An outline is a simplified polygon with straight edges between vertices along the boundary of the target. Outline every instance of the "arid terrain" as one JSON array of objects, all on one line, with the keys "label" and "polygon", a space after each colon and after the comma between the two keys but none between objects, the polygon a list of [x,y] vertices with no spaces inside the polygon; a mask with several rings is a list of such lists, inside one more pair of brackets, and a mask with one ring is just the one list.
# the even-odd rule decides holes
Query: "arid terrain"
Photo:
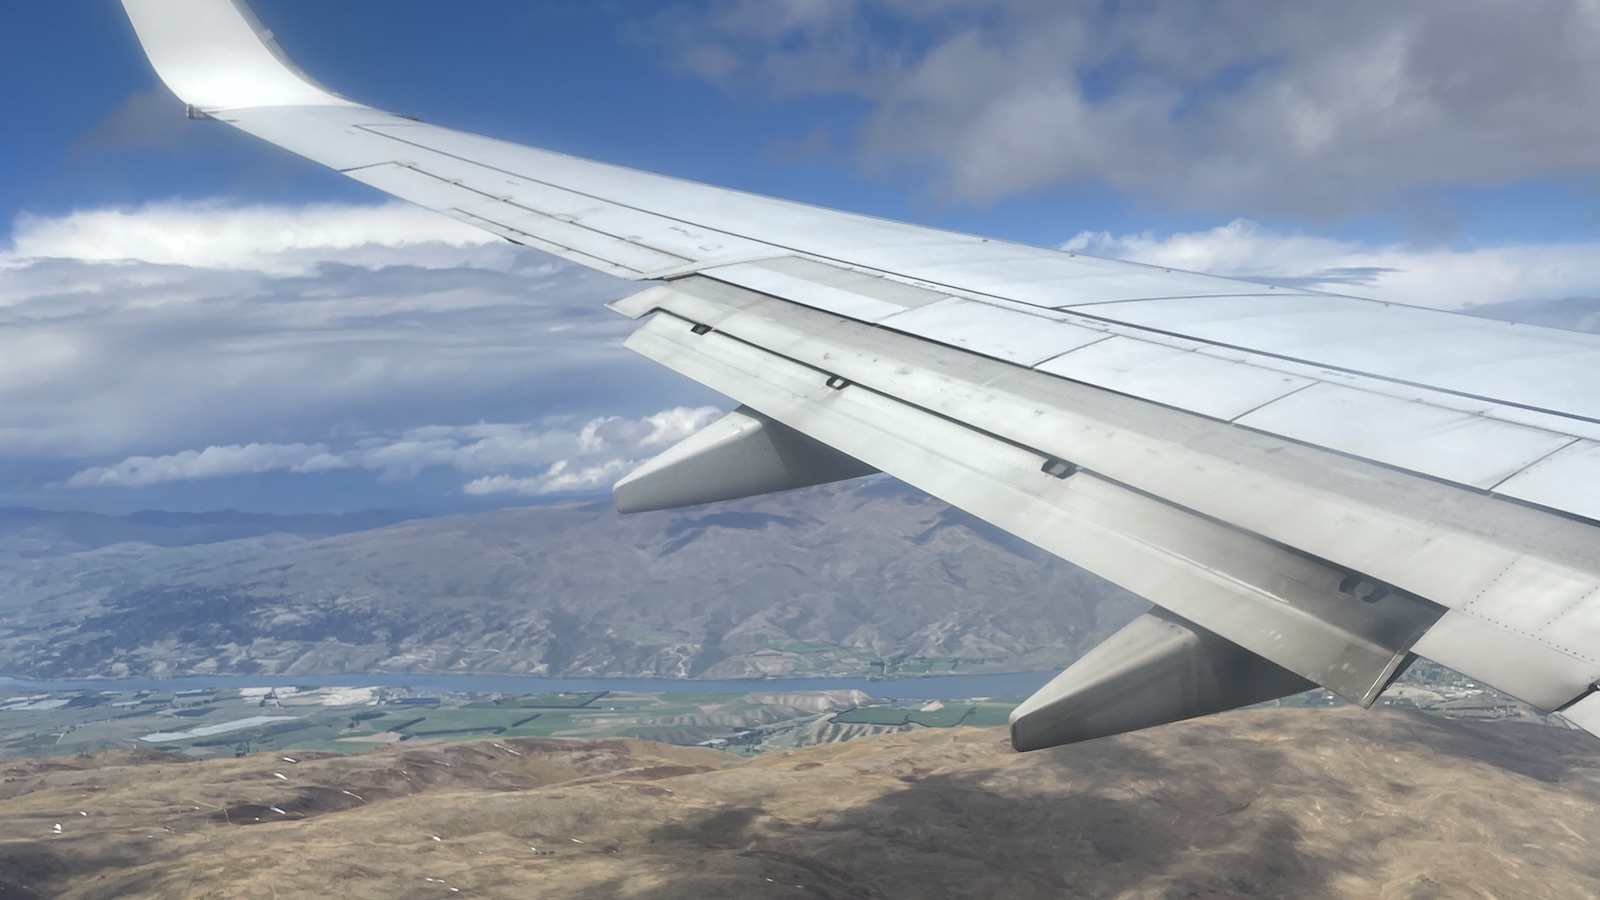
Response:
[{"label": "arid terrain", "polygon": [[151,753],[5,762],[0,786],[0,898],[383,898],[480,897],[666,898],[1127,897],[1592,898],[1600,881],[1600,747],[1580,734],[1536,726],[1465,723],[1400,712],[1260,710],[1221,716],[1050,752],[1014,755],[1002,729],[928,729],[739,759],[716,751],[631,741],[510,740],[449,744],[408,743],[352,757],[262,755],[190,763]]}]

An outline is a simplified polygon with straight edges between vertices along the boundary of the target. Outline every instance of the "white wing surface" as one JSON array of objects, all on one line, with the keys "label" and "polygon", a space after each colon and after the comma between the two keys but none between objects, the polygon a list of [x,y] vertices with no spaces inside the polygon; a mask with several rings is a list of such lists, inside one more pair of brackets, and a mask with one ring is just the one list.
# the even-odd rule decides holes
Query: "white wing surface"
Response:
[{"label": "white wing surface", "polygon": [[520,243],[614,274],[657,284],[613,306],[643,323],[629,346],[743,403],[742,410],[622,482],[618,506],[636,510],[720,499],[882,470],[1143,595],[1165,610],[1121,633],[1022,707],[1012,726],[1018,747],[1044,746],[1213,711],[1319,684],[1368,706],[1415,656],[1427,657],[1598,732],[1600,725],[1600,500],[1600,337],[1077,255],[838,212],[598,163],[429,125],[349,101],[322,88],[293,65],[239,0],[123,0],[156,71],[196,116],[217,119],[389,193]]}]

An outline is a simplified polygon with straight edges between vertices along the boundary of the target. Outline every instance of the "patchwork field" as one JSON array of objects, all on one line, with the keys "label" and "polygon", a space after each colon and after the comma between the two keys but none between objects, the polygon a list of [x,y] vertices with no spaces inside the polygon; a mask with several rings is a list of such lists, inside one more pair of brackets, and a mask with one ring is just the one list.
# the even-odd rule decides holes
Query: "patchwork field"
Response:
[{"label": "patchwork field", "polygon": [[588,739],[626,737],[719,748],[744,755],[897,730],[1002,724],[1020,698],[895,705],[854,690],[743,693],[677,692],[629,694],[602,691],[508,696],[448,695],[418,696],[399,689],[282,687],[126,694],[84,691],[0,697],[0,756],[64,755],[114,749],[149,749],[191,758],[209,758],[264,751],[362,752],[387,744],[529,737]]}]

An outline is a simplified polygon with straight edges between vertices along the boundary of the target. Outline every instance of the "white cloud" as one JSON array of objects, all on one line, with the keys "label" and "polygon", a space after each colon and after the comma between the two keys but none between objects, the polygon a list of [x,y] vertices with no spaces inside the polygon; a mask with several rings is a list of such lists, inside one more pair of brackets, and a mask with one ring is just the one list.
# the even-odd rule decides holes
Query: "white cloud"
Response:
[{"label": "white cloud", "polygon": [[594,465],[580,466],[564,460],[551,465],[545,473],[535,477],[489,476],[477,479],[465,485],[464,493],[475,496],[503,495],[536,496],[591,490],[613,484],[637,464],[626,460],[610,460]]},{"label": "white cloud", "polygon": [[85,210],[58,217],[19,216],[12,228],[11,259],[67,259],[85,262],[131,262],[196,269],[245,270],[281,275],[311,273],[319,262],[337,262],[370,266],[406,264],[433,268],[484,262],[483,247],[501,248],[500,261],[507,261],[516,254],[513,248],[488,233],[421,208],[397,202],[371,206],[320,204],[301,206],[231,206],[220,203],[165,202],[138,207]]},{"label": "white cloud", "polygon": [[1064,244],[1064,249],[1182,269],[1304,286],[1378,299],[1451,309],[1520,300],[1559,298],[1600,293],[1600,241],[1547,244],[1515,244],[1467,249],[1420,249],[1401,244],[1370,245],[1303,234],[1274,232],[1247,220],[1202,231],[1164,235],[1143,234],[1115,236],[1102,232],[1083,232]]},{"label": "white cloud", "polygon": [[640,454],[661,450],[700,429],[721,413],[714,407],[676,407],[636,419],[613,416],[596,417],[575,425],[557,425],[547,421],[539,425],[483,423],[462,427],[432,426],[410,429],[395,440],[371,438],[341,456],[352,465],[379,472],[389,478],[408,478],[431,466],[448,466],[470,474],[495,473],[510,469],[557,465],[566,469],[597,457],[636,461]]},{"label": "white cloud", "polygon": [[535,476],[494,475],[476,479],[465,486],[464,493],[475,496],[499,495],[536,496],[584,491],[609,486],[640,465],[647,456],[678,442],[703,428],[722,414],[716,407],[677,407],[632,422],[612,417],[587,423],[579,433],[579,445],[586,451],[584,458],[556,460],[543,472]]},{"label": "white cloud", "polygon": [[721,412],[713,407],[677,407],[643,418],[642,423],[649,426],[650,431],[639,440],[638,447],[646,449],[663,448],[675,444],[707,426]]},{"label": "white cloud", "polygon": [[1437,185],[1494,185],[1526,178],[1592,177],[1600,120],[1579,112],[1600,107],[1600,4],[1579,0],[1524,4],[1484,0],[1194,3],[1190,0],[1154,0],[1136,5],[1016,0],[721,0],[711,15],[685,15],[654,31],[685,71],[740,91],[765,90],[781,96],[852,96],[871,107],[855,138],[866,164],[901,173],[908,164],[929,164],[944,197],[981,203],[1048,185],[1099,180],[1136,195],[1196,207],[1334,216],[1391,205]]},{"label": "white cloud", "polygon": [[424,426],[396,434],[367,436],[340,450],[325,444],[261,444],[214,446],[157,456],[134,456],[111,465],[91,467],[73,475],[61,485],[67,488],[115,487],[131,488],[277,471],[312,475],[342,469],[365,469],[391,481],[415,479],[424,471],[439,466],[479,476],[463,488],[468,495],[569,493],[608,485],[649,455],[699,430],[720,414],[715,407],[677,408],[634,419],[606,416],[579,423],[502,424],[486,423],[464,426]]},{"label": "white cloud", "polygon": [[90,468],[77,473],[65,482],[65,487],[141,487],[179,481],[205,480],[280,470],[300,471],[326,471],[326,445],[288,444],[258,444],[215,446],[157,457],[139,456],[131,457],[111,466]]},{"label": "white cloud", "polygon": [[[633,325],[602,305],[639,287],[478,233],[431,213],[399,206],[230,207],[215,203],[168,203],[131,210],[104,210],[18,220],[9,249],[0,249],[0,459],[116,460],[171,455],[175,448],[344,443],[340,435],[399,433],[431,421],[535,421],[554,410],[584,419],[610,413],[636,417],[707,396],[620,347]],[[403,478],[427,446],[373,450],[373,467]],[[506,438],[477,450],[489,461]],[[379,467],[380,452],[405,461]]]}]

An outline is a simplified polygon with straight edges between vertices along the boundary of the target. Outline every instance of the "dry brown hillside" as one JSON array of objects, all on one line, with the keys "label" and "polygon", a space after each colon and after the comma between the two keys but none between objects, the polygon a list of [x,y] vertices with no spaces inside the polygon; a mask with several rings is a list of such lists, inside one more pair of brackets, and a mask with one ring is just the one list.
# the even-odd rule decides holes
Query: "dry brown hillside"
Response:
[{"label": "dry brown hillside", "polygon": [[526,740],[394,747],[362,756],[284,759],[275,754],[202,763],[148,754],[7,763],[0,786],[0,897],[321,898],[742,898],[1127,897],[1591,898],[1600,893],[1600,746],[1580,734],[1539,727],[1473,725],[1395,712],[1264,710],[1223,716],[1045,753],[1014,755],[999,730],[927,730],[738,760],[718,752],[628,741],[572,742]]}]

